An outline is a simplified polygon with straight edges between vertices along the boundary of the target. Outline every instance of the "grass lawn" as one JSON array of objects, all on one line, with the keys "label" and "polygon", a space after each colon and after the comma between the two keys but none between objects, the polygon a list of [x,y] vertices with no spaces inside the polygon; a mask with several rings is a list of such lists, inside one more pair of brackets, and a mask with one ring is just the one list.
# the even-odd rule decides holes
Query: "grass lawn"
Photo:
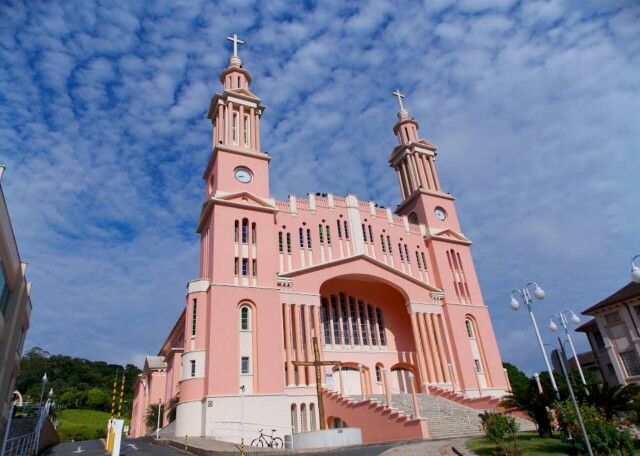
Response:
[{"label": "grass lawn", "polygon": [[[536,432],[520,432],[518,435],[518,447],[523,450],[523,455],[540,456],[567,455],[571,445],[562,442],[560,438],[540,438]],[[494,455],[498,447],[486,438],[474,438],[467,442],[468,448],[479,455]]]},{"label": "grass lawn", "polygon": [[[100,411],[76,409],[66,409],[61,411],[59,419],[59,425],[57,430],[61,441],[82,440],[94,439],[106,436],[106,431],[107,423],[110,417],[109,413]],[[129,419],[125,418],[125,424],[129,425]]]}]

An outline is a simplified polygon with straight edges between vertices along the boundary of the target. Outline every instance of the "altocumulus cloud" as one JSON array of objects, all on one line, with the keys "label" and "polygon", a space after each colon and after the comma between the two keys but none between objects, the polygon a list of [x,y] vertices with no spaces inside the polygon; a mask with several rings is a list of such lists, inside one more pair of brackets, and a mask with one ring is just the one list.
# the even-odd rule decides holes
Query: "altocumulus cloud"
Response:
[{"label": "altocumulus cloud", "polygon": [[640,9],[633,2],[479,1],[380,2],[246,2],[203,2],[8,2],[0,12],[0,160],[9,169],[3,181],[23,258],[30,262],[34,310],[28,345],[91,358],[139,362],[144,354],[155,352],[183,306],[185,282],[197,275],[198,240],[193,230],[202,198],[201,173],[209,154],[210,128],[205,118],[209,96],[219,88],[217,76],[229,53],[225,37],[234,31],[247,41],[241,56],[254,77],[253,89],[268,105],[262,131],[264,148],[272,154],[272,191],[277,198],[311,191],[350,192],[392,207],[400,196],[386,159],[395,141],[391,132],[396,108],[389,93],[398,86],[406,93],[409,110],[421,123],[421,133],[439,146],[440,180],[456,197],[464,231],[475,242],[474,253],[485,298],[490,307],[504,358],[532,371],[542,367],[525,314],[507,311],[508,291],[533,279],[546,286],[549,298],[536,304],[541,321],[559,308],[587,306],[625,283],[628,258],[640,248],[638,210],[640,79]]}]

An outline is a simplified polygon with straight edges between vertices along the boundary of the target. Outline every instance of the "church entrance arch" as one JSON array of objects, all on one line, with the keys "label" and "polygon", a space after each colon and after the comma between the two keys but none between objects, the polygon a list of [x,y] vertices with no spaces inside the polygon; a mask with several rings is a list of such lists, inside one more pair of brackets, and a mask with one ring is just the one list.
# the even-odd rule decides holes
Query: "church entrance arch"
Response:
[{"label": "church entrance arch", "polygon": [[[391,367],[390,386],[393,393],[399,393],[408,394],[413,392],[416,387],[416,370],[414,366],[404,363],[399,363]],[[413,381],[410,377],[413,376]]]}]

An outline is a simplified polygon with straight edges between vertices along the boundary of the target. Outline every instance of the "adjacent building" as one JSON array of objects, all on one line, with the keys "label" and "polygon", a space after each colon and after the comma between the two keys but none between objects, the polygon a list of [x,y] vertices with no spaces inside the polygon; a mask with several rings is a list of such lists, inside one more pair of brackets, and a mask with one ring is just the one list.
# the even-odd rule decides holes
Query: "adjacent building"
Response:
[{"label": "adjacent building", "polygon": [[[149,431],[143,424],[148,405],[159,400],[165,404],[177,397],[175,435],[231,437],[244,409],[244,423],[282,435],[319,428],[315,368],[296,363],[314,361],[314,341],[318,340],[320,357],[340,364],[324,367],[323,385],[351,397],[400,392],[447,390],[469,397],[502,396],[508,388],[488,309],[483,300],[470,249],[471,243],[460,228],[453,196],[441,185],[436,168],[436,147],[419,135],[419,126],[402,103],[402,94],[396,93],[401,106],[393,129],[397,143],[387,158],[400,186],[401,201],[394,211],[350,194],[311,193],[304,198],[273,199],[269,189],[269,165],[273,157],[262,150],[260,125],[265,106],[250,89],[251,76],[235,52],[220,75],[223,91],[213,96],[207,113],[213,127],[211,155],[203,174],[204,194],[197,230],[200,236],[200,276],[188,283],[184,310],[156,357],[149,357],[136,386],[131,433],[137,436]],[[326,418],[326,425],[344,425],[345,417],[338,411]],[[382,417],[392,426],[397,415]],[[385,425],[366,423],[382,431]]]},{"label": "adjacent building", "polygon": [[603,379],[610,385],[634,383],[640,384],[640,284],[631,282],[605,299],[581,312],[593,318],[576,329],[586,334]]},{"label": "adjacent building", "polygon": [[0,430],[4,427],[8,414],[9,406],[19,369],[20,360],[31,313],[30,285],[25,276],[26,266],[21,260],[2,186],[2,176],[4,172],[4,167],[0,166]]}]

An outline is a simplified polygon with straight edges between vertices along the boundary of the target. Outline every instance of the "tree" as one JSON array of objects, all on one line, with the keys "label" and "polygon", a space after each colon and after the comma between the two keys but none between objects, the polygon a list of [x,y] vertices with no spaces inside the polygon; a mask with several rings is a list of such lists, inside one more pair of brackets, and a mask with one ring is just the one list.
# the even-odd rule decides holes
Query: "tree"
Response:
[{"label": "tree", "polygon": [[537,386],[534,380],[530,380],[527,388],[513,388],[511,394],[505,396],[500,405],[508,411],[520,410],[526,413],[536,422],[539,435],[542,437],[546,435],[551,436],[552,432],[550,418],[549,420],[548,408],[552,406],[554,399],[554,395],[551,388],[543,389],[542,395],[538,392]]},{"label": "tree", "polygon": [[[588,395],[581,394],[582,402],[593,405],[604,414],[605,419],[610,421],[617,413],[624,412],[629,412],[634,410],[634,402],[640,395],[640,386],[635,384],[621,385],[610,387],[605,383],[592,383],[587,385]],[[580,392],[581,388],[576,391]]]},{"label": "tree", "polygon": [[92,388],[86,391],[86,406],[91,409],[96,410],[105,410],[110,404],[109,395],[102,389],[96,388]]},{"label": "tree", "polygon": [[518,367],[508,362],[503,362],[503,366],[506,370],[510,385],[512,390],[526,390],[529,386],[530,380],[525,373],[521,371]]},{"label": "tree", "polygon": [[168,416],[168,422],[170,423],[174,421],[175,421],[176,417],[177,409],[177,405],[179,401],[179,395],[177,395],[172,398],[167,406]]},{"label": "tree", "polygon": [[[158,424],[158,420],[159,408],[160,406],[160,413],[162,413],[162,404],[150,404],[147,409],[144,420],[146,428],[150,431],[150,429],[155,430]],[[162,415],[160,418],[160,427],[163,424],[162,419]]]}]

